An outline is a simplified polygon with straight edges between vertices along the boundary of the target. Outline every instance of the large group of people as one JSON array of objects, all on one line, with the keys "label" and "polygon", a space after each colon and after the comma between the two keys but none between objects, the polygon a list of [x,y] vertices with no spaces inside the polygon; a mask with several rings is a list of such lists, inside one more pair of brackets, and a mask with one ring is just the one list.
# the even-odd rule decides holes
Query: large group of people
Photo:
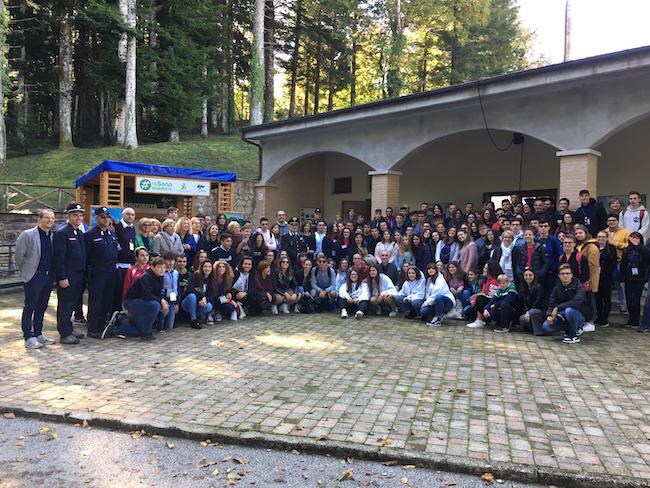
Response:
[{"label": "large group of people", "polygon": [[[16,262],[24,281],[25,303],[21,321],[26,348],[39,348],[55,342],[43,334],[43,319],[52,289],[57,288],[57,327],[61,344],[78,344],[83,337],[97,338],[136,336],[148,341],[184,322],[197,330],[223,320],[239,321],[248,315],[335,312],[342,318],[361,319],[369,314],[420,320],[430,327],[439,327],[448,319],[466,320],[468,328],[493,327],[498,334],[517,329],[540,336],[564,332],[563,344],[579,343],[581,334],[608,326],[613,292],[621,311],[628,314],[627,326],[642,332],[650,331],[650,299],[641,317],[642,294],[650,273],[650,247],[644,244],[650,231],[650,216],[640,201],[639,192],[630,192],[627,207],[618,199],[611,200],[608,211],[585,190],[579,192],[580,206],[573,212],[565,197],[555,207],[550,199],[524,200],[514,193],[497,208],[490,200],[477,210],[471,202],[464,206],[421,203],[418,209],[375,209],[372,219],[351,210],[328,221],[317,208],[312,218],[301,222],[279,210],[273,223],[265,216],[257,222],[229,220],[225,215],[180,217],[176,208],[167,209],[166,219],[138,218],[132,208],[123,209],[120,221],[115,221],[106,207],[95,208],[93,228],[84,225],[84,206],[73,202],[66,209],[66,222],[55,230],[55,215],[50,209],[39,212],[37,226],[20,234],[16,244]],[[83,317],[83,290],[88,289],[88,320]],[[73,327],[87,324],[86,335]]]}]

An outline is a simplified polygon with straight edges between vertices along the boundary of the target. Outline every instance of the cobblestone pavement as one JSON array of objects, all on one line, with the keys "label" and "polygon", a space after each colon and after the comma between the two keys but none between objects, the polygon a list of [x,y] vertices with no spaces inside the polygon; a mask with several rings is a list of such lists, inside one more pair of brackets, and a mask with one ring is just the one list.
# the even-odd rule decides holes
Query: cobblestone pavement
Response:
[{"label": "cobblestone pavement", "polygon": [[[311,439],[315,441],[329,440],[488,463],[511,463],[579,474],[619,475],[650,481],[650,391],[647,380],[650,367],[647,335],[615,326],[584,335],[580,345],[564,346],[555,338],[467,329],[460,321],[447,321],[442,328],[430,329],[411,321],[378,317],[343,321],[333,314],[268,317],[223,323],[197,331],[182,326],[153,343],[115,339],[100,341],[85,338],[79,346],[54,345],[37,351],[25,351],[19,329],[22,294],[0,296],[0,402],[3,406],[89,412],[128,421],[191,425]],[[54,299],[46,317],[46,333],[55,338]]]}]

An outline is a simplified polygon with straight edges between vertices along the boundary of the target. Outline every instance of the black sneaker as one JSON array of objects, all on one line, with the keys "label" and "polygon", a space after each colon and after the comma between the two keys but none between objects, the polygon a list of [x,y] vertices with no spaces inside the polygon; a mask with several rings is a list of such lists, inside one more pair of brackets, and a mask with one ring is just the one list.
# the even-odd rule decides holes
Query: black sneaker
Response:
[{"label": "black sneaker", "polygon": [[86,335],[85,334],[74,331],[73,332],[72,336],[73,334],[77,339],[81,339],[86,337]]},{"label": "black sneaker", "polygon": [[199,319],[195,319],[195,320],[191,322],[191,328],[196,329],[202,329],[203,327]]},{"label": "black sneaker", "polygon": [[650,332],[650,328],[648,328],[640,327],[636,330],[641,333],[645,333]]},{"label": "black sneaker", "polygon": [[154,335],[149,334],[141,337],[141,340],[146,342],[158,340],[157,339]]},{"label": "black sneaker", "polygon": [[102,339],[103,337],[102,333],[95,332],[93,331],[89,331],[87,335],[90,338],[98,339]]},{"label": "black sneaker", "polygon": [[494,331],[496,333],[506,333],[510,332],[510,327],[498,327],[500,328],[495,328]]},{"label": "black sneaker", "polygon": [[580,338],[577,336],[572,338],[567,336],[560,342],[563,344],[576,344],[580,342]]}]

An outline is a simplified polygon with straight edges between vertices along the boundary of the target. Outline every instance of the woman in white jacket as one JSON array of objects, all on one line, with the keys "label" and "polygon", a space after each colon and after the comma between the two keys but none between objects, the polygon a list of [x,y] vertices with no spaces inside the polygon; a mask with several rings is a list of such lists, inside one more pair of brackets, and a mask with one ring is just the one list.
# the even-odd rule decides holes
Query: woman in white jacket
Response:
[{"label": "woman in white jacket", "polygon": [[361,319],[368,310],[369,300],[368,288],[366,282],[360,279],[359,273],[355,270],[351,269],[348,274],[347,281],[339,288],[339,305],[341,309],[341,318],[347,318],[349,313],[354,313],[357,320]]},{"label": "woman in white jacket", "polygon": [[377,243],[375,248],[375,252],[374,254],[377,262],[381,262],[381,252],[386,250],[389,254],[389,263],[393,263],[397,250],[397,244],[394,240],[394,237],[390,230],[385,230],[382,234],[381,242]]},{"label": "woman in white jacket", "polygon": [[425,298],[420,311],[422,319],[430,326],[435,327],[441,326],[445,314],[451,310],[455,303],[455,299],[444,277],[438,270],[434,263],[429,263],[426,268],[426,273],[427,277],[425,289]]},{"label": "woman in white jacket", "polygon": [[401,289],[395,298],[396,304],[402,311],[406,313],[405,318],[410,319],[417,317],[424,299],[425,291],[425,279],[421,272],[414,266],[410,266],[407,271],[406,275],[407,279],[403,284]]},{"label": "woman in white jacket", "polygon": [[384,274],[380,273],[379,269],[377,265],[371,265],[368,270],[366,281],[368,289],[370,305],[374,307],[377,315],[381,315],[384,307],[389,309],[389,317],[395,317],[397,314],[397,309],[395,299],[397,293],[397,289],[389,277]]}]

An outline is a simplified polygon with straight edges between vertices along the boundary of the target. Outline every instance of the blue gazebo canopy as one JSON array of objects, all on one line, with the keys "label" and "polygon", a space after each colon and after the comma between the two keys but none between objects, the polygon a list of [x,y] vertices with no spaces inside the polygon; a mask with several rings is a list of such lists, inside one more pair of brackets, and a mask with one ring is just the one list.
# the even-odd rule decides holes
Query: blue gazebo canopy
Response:
[{"label": "blue gazebo canopy", "polygon": [[115,161],[106,160],[86,173],[75,181],[75,187],[79,187],[98,176],[101,173],[107,171],[164,177],[193,179],[228,182],[236,182],[236,173],[212,170],[206,170],[140,163]]}]

